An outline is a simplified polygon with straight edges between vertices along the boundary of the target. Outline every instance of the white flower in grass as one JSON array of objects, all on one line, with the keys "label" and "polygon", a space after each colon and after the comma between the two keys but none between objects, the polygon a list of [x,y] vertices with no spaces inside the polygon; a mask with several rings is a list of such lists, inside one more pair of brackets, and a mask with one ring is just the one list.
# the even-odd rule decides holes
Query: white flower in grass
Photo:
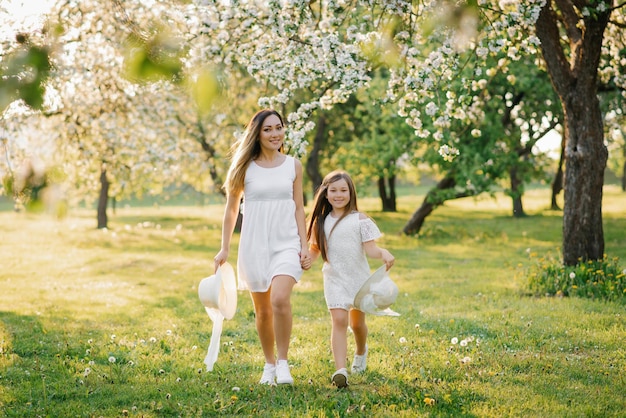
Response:
[{"label": "white flower in grass", "polygon": [[463,358],[459,361],[463,364],[467,364],[471,362],[471,358],[467,356]]},{"label": "white flower in grass", "polygon": [[458,339],[457,337],[453,337],[451,340],[451,342],[454,346],[455,345],[458,343]]},{"label": "white flower in grass", "polygon": [[401,337],[399,340],[399,341],[401,344],[405,344],[407,341],[405,337]]},{"label": "white flower in grass", "polygon": [[92,366],[95,365],[95,361],[93,360],[89,361],[88,364]]},{"label": "white flower in grass", "polygon": [[192,350],[196,350],[197,348],[197,347],[195,344],[193,347],[192,345]]},{"label": "white flower in grass", "polygon": [[172,334],[172,331],[168,329],[166,332],[166,336],[167,334],[168,336]]},{"label": "white flower in grass", "polygon": [[117,335],[113,334],[110,336],[111,340],[113,340],[117,337],[115,336]]},{"label": "white flower in grass", "polygon": [[571,271],[569,275],[570,279],[574,279],[576,276],[575,272]]},{"label": "white flower in grass", "polygon": [[129,366],[133,366],[134,364],[134,363],[131,359],[128,363]]},{"label": "white flower in grass", "polygon": [[93,341],[94,340],[90,339],[86,342],[91,345],[93,342]]},{"label": "white flower in grass", "polygon": [[460,342],[460,346],[465,347],[468,345],[468,341],[465,339]]},{"label": "white flower in grass", "polygon": [[91,372],[92,371],[91,368],[87,367],[84,371],[83,375],[85,376],[83,377],[87,377]]},{"label": "white flower in grass", "polygon": [[152,343],[155,343],[157,341],[155,337],[152,337],[148,340]]},{"label": "white flower in grass", "polygon": [[238,387],[234,387],[233,386],[232,391],[237,392],[241,391],[240,390],[240,388]]},{"label": "white flower in grass", "polygon": [[110,356],[108,359],[108,360],[110,363],[114,363],[116,362],[116,358],[114,356]]}]

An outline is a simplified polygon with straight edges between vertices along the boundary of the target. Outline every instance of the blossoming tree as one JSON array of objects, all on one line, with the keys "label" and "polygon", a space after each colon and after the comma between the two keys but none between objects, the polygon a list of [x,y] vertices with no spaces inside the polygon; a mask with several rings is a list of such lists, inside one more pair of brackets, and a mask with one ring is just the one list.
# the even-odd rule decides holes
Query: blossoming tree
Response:
[{"label": "blossoming tree", "polygon": [[[415,130],[416,139],[431,137],[439,141],[442,158],[455,158],[460,133],[449,130],[453,121],[475,126],[484,116],[482,104],[471,91],[474,80],[488,74],[489,68],[471,78],[458,79],[460,71],[469,62],[484,63],[492,56],[502,56],[497,65],[502,69],[522,55],[541,53],[545,65],[564,111],[564,135],[566,139],[565,201],[563,227],[563,255],[565,264],[575,264],[580,259],[601,259],[604,251],[601,210],[602,200],[602,178],[607,158],[603,137],[602,115],[596,97],[598,79],[607,79],[623,86],[625,76],[619,70],[623,45],[624,4],[613,0],[518,0],[450,2],[446,1],[356,1],[330,0],[326,2],[293,1],[285,2],[275,0],[267,2],[243,1],[195,1],[195,18],[206,35],[201,55],[210,58],[216,55],[240,62],[256,77],[276,86],[281,92],[260,102],[274,105],[287,102],[304,86],[318,85],[320,93],[317,99],[303,104],[288,117],[293,126],[290,139],[299,145],[308,129],[312,112],[345,100],[355,90],[368,83],[372,56],[388,64],[392,71],[387,98],[399,103],[401,113]],[[443,96],[441,87],[456,81],[461,81]]]}]

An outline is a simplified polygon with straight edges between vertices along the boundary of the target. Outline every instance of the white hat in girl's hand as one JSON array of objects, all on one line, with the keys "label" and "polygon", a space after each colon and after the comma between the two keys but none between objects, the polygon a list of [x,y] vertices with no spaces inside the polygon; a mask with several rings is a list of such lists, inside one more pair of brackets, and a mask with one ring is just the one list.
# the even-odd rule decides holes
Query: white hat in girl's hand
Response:
[{"label": "white hat in girl's hand", "polygon": [[218,356],[221,333],[224,319],[232,319],[235,314],[237,306],[237,289],[236,280],[233,268],[227,261],[219,267],[214,275],[202,279],[198,287],[198,292],[199,298],[213,323],[213,329],[209,349],[204,361],[208,371],[212,370]]},{"label": "white hat in girl's hand", "polygon": [[389,316],[399,316],[400,314],[388,308],[396,301],[398,294],[398,286],[390,279],[385,264],[373,273],[363,285],[356,295],[354,303],[355,308],[369,314],[380,316],[388,315]]}]

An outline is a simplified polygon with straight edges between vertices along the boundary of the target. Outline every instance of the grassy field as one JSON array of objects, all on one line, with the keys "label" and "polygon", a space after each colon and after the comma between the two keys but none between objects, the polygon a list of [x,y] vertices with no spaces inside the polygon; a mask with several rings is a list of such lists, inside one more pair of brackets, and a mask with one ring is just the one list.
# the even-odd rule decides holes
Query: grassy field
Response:
[{"label": "grassy field", "polygon": [[[236,317],[224,323],[220,356],[213,372],[205,372],[203,362],[213,326],[196,296],[198,281],[212,273],[212,258],[219,248],[222,206],[141,208],[121,208],[111,217],[109,230],[95,230],[95,211],[76,212],[61,221],[46,216],[0,212],[0,417],[195,417],[222,416],[297,417],[371,416],[376,417],[623,417],[626,410],[626,312],[623,305],[575,298],[539,298],[527,296],[523,274],[536,254],[558,253],[561,242],[561,212],[548,211],[549,191],[536,189],[525,195],[526,219],[511,219],[510,199],[453,201],[427,219],[422,238],[406,237],[398,233],[422,197],[401,197],[398,213],[380,213],[377,199],[361,199],[360,207],[374,217],[386,236],[379,242],[397,256],[392,276],[402,291],[393,308],[402,314],[397,318],[368,318],[370,355],[366,374],[351,379],[348,390],[338,390],[329,384],[333,366],[329,348],[330,320],[324,303],[319,262],[305,275],[293,294],[294,328],[290,354],[294,387],[264,387],[257,385],[263,361],[254,326],[252,305],[248,293],[240,292]],[[606,187],[604,207],[606,254],[626,260],[626,195],[614,187]],[[237,235],[229,260],[235,264]]]}]

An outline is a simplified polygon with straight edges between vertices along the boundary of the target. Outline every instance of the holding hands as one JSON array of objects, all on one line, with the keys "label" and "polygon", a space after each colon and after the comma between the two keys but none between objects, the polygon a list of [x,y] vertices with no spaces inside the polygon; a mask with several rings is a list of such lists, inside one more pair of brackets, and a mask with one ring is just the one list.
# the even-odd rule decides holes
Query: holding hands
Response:
[{"label": "holding hands", "polygon": [[308,270],[311,268],[312,264],[312,258],[308,249],[306,250],[301,252],[300,256],[301,268],[304,270]]}]

